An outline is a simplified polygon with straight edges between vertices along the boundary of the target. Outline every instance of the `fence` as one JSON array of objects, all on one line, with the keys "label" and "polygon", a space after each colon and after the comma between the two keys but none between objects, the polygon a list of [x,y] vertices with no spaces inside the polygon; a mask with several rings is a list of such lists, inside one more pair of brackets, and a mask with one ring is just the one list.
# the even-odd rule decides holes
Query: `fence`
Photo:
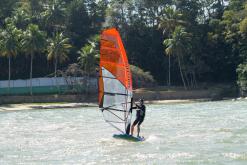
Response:
[{"label": "fence", "polygon": [[[66,77],[48,78],[44,77],[46,78],[36,78],[32,79],[32,90],[33,94],[49,94],[68,93],[72,93],[91,92],[95,92],[97,89],[97,80],[96,78],[76,77]],[[30,84],[30,79],[26,80],[12,80],[9,82],[8,80],[0,81],[0,95],[22,95],[29,94],[31,89]]]}]

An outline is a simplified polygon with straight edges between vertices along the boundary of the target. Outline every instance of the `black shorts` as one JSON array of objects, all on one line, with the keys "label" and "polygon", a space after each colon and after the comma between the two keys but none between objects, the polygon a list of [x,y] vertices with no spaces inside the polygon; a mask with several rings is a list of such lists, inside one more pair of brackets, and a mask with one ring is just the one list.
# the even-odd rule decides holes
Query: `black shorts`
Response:
[{"label": "black shorts", "polygon": [[140,117],[136,118],[136,119],[133,124],[134,125],[138,124],[138,126],[140,126],[144,119],[144,117]]}]

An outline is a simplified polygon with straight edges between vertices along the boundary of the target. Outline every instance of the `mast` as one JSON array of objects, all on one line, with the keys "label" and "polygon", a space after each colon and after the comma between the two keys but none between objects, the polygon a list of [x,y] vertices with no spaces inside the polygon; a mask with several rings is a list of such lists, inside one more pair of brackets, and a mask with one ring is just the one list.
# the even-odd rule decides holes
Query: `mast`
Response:
[{"label": "mast", "polygon": [[98,81],[99,87],[99,106],[103,114],[105,121],[118,130],[123,133],[129,134],[130,127],[131,123],[131,118],[132,112],[131,114],[132,86],[132,79],[129,65],[126,53],[119,32],[114,28],[110,28],[112,29],[107,29],[103,31],[101,35],[100,46],[100,68],[99,83]]}]

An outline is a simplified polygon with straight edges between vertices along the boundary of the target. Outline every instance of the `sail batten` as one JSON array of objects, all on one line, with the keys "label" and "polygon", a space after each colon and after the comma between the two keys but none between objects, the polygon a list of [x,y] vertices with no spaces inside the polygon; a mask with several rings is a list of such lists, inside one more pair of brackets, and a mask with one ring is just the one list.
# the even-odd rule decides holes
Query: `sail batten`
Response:
[{"label": "sail batten", "polygon": [[131,74],[127,57],[121,38],[118,31],[114,27],[103,31],[101,35],[100,48],[100,59],[99,92],[99,107],[101,108],[105,121],[106,121],[122,132],[126,132],[127,128],[131,121],[131,110],[132,88],[132,81]]}]

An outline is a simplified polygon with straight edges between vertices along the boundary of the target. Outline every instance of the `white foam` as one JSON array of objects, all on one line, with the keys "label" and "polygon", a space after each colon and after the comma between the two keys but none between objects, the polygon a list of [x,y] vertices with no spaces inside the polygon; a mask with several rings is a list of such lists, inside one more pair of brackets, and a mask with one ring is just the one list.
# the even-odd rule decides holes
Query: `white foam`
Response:
[{"label": "white foam", "polygon": [[149,137],[145,138],[146,140],[144,141],[151,143],[160,143],[162,139],[160,138],[156,135],[150,135]]},{"label": "white foam", "polygon": [[239,153],[241,154],[237,153],[223,153],[222,155],[227,158],[230,158],[236,160],[247,160],[247,154],[245,153]]}]

